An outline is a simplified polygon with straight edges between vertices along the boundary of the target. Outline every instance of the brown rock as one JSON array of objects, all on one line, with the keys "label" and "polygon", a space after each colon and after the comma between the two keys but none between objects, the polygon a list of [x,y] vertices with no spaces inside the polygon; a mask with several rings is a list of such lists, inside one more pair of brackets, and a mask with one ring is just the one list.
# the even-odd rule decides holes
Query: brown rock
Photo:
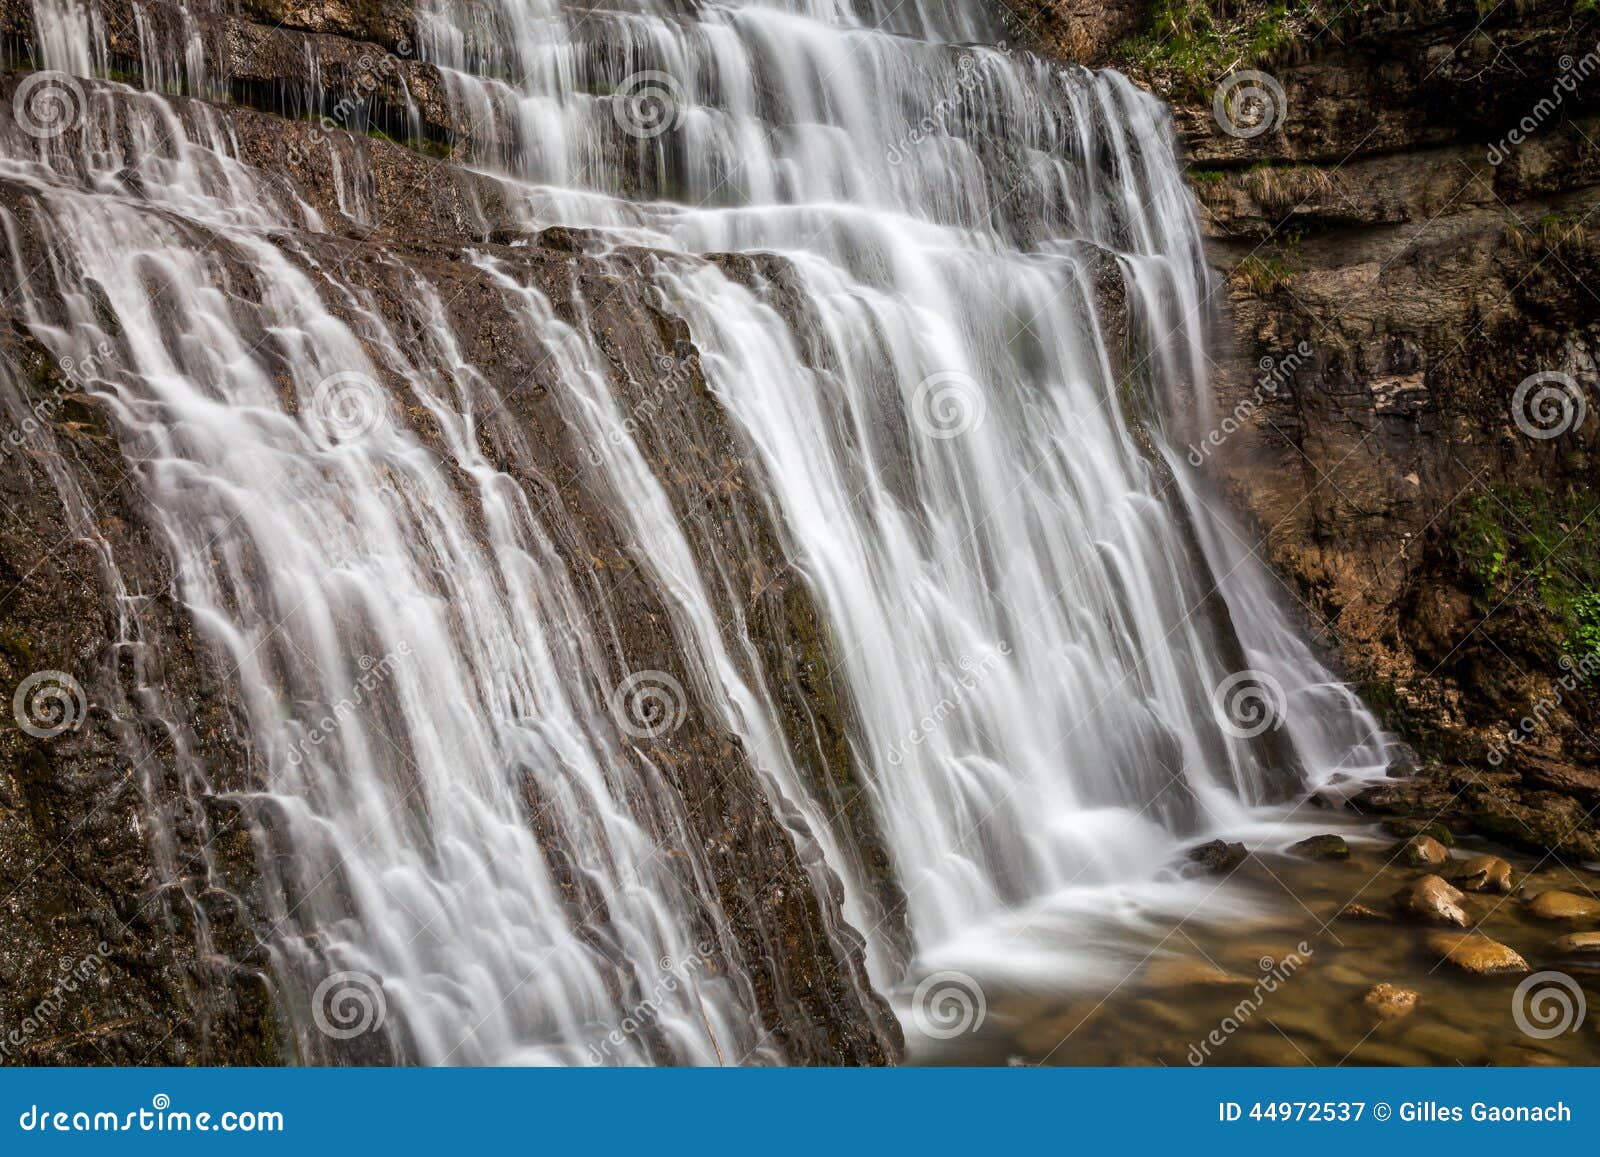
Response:
[{"label": "brown rock", "polygon": [[1390,1021],[1406,1016],[1416,1008],[1420,996],[1414,991],[1401,988],[1384,981],[1371,988],[1363,997],[1363,1005],[1381,1021]]},{"label": "brown rock", "polygon": [[1589,920],[1600,919],[1600,901],[1592,897],[1561,891],[1545,891],[1532,898],[1527,907],[1529,912],[1539,918],[1549,920]]},{"label": "brown rock", "polygon": [[1349,858],[1350,850],[1346,841],[1340,836],[1333,834],[1320,834],[1298,842],[1288,849],[1290,853],[1316,860],[1345,860]]},{"label": "brown rock", "polygon": [[1205,961],[1184,957],[1155,959],[1146,967],[1142,979],[1144,984],[1150,987],[1166,989],[1200,987],[1249,986],[1252,982],[1249,978],[1225,971]]},{"label": "brown rock", "polygon": [[1229,843],[1219,839],[1199,845],[1189,850],[1188,858],[1213,873],[1222,874],[1231,872],[1244,862],[1248,855],[1248,851],[1242,843]]},{"label": "brown rock", "polygon": [[1519,753],[1518,767],[1525,783],[1540,790],[1551,791],[1573,796],[1589,804],[1600,805],[1600,771],[1541,758],[1525,753]]},{"label": "brown rock", "polygon": [[1386,921],[1390,918],[1380,911],[1359,903],[1349,903],[1336,914],[1338,919],[1374,921]]},{"label": "brown rock", "polygon": [[1445,864],[1449,859],[1449,853],[1445,846],[1431,836],[1425,835],[1417,835],[1406,841],[1399,850],[1399,857],[1402,862],[1412,867],[1435,867]]},{"label": "brown rock", "polygon": [[1470,926],[1471,919],[1460,903],[1465,900],[1464,894],[1436,875],[1426,875],[1396,893],[1393,899],[1398,909],[1404,914],[1419,920],[1452,924],[1462,927]]},{"label": "brown rock", "polygon": [[1427,943],[1429,949],[1457,968],[1475,975],[1497,975],[1530,971],[1527,962],[1520,954],[1507,946],[1479,934],[1457,934],[1437,932],[1429,935]]},{"label": "brown rock", "polygon": [[1561,936],[1551,942],[1550,951],[1565,956],[1600,956],[1600,932],[1580,932]]},{"label": "brown rock", "polygon": [[1508,895],[1512,889],[1512,868],[1508,861],[1493,855],[1479,855],[1466,860],[1455,869],[1451,881],[1458,887],[1467,892],[1490,892]]}]

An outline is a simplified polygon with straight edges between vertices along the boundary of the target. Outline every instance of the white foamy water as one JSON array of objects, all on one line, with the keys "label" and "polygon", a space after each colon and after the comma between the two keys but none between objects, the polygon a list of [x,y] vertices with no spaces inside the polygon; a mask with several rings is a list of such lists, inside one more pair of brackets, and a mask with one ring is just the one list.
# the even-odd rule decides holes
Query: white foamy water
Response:
[{"label": "white foamy water", "polygon": [[[1163,108],[1117,75],[1063,67],[1005,48],[986,9],[952,2],[706,4],[424,0],[418,41],[471,130],[464,158],[520,186],[527,227],[592,226],[597,260],[613,245],[647,246],[648,293],[688,324],[704,374],[762,480],[761,500],[818,598],[851,703],[851,747],[906,905],[884,914],[846,827],[789,751],[750,639],[717,615],[718,560],[698,557],[647,461],[603,350],[490,252],[473,258],[520,308],[526,349],[553,367],[556,400],[592,454],[594,477],[667,609],[692,689],[804,819],[845,891],[844,917],[866,938],[873,983],[887,992],[934,966],[1072,976],[1090,967],[1105,928],[1073,913],[1181,911],[1194,888],[1162,877],[1184,841],[1261,822],[1261,804],[1385,766],[1376,721],[1312,655],[1283,608],[1283,593],[1173,446],[1207,429],[1209,281]],[[740,977],[660,964],[702,959],[725,937],[704,862],[667,866],[663,839],[694,843],[667,781],[620,757],[630,741],[595,690],[611,625],[594,620],[530,499],[482,450],[475,414],[499,412],[426,276],[410,273],[405,315],[299,251],[293,234],[326,224],[239,163],[222,114],[152,96],[101,97],[77,152],[7,129],[0,176],[29,190],[51,255],[47,278],[15,255],[6,288],[35,333],[64,356],[112,348],[95,386],[111,400],[178,569],[181,598],[238,672],[272,807],[281,901],[270,942],[299,1057],[322,1058],[310,987],[334,967],[381,976],[398,1054],[428,1062],[780,1062]],[[38,0],[43,62],[82,75],[105,59],[92,9]],[[1218,708],[1244,671],[1278,708],[1264,729]],[[604,906],[577,913],[547,866],[551,839]],[[649,994],[660,1004],[660,1033],[596,1047]],[[409,433],[406,413],[421,410],[438,427],[443,459]],[[185,59],[146,59],[147,77],[206,67],[190,45]],[[503,419],[495,431],[521,462],[534,456]],[[702,254],[754,254],[742,271]]]}]

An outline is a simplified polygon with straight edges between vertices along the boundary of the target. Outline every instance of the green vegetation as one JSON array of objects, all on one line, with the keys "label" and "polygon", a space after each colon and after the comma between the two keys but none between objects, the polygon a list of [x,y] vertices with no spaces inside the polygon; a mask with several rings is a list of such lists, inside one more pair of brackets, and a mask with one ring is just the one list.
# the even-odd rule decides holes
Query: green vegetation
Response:
[{"label": "green vegetation", "polygon": [[449,145],[433,138],[409,136],[404,138],[393,137],[378,127],[369,127],[366,132],[369,137],[389,142],[440,160],[448,159],[452,151]]},{"label": "green vegetation", "polygon": [[1120,64],[1141,71],[1167,75],[1175,82],[1204,90],[1232,69],[1260,64],[1314,35],[1327,21],[1344,15],[1349,7],[1320,0],[1154,0],[1144,31],[1120,44],[1115,53]]},{"label": "green vegetation", "polygon": [[1484,613],[1502,605],[1546,621],[1552,641],[1574,658],[1600,650],[1600,506],[1575,488],[1560,492],[1498,485],[1466,502],[1453,519],[1451,544],[1465,579]]},{"label": "green vegetation", "polygon": [[1292,231],[1283,234],[1243,259],[1234,269],[1231,276],[1252,294],[1258,296],[1269,294],[1290,283],[1304,267],[1299,250],[1300,232]]}]

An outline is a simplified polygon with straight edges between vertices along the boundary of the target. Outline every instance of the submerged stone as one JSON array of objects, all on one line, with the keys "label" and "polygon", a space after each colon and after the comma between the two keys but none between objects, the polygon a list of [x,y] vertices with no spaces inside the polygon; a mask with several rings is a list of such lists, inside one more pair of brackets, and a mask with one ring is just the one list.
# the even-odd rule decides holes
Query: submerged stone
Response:
[{"label": "submerged stone", "polygon": [[1316,860],[1344,860],[1349,858],[1350,849],[1346,841],[1340,836],[1333,834],[1320,834],[1298,842],[1289,848],[1290,853]]},{"label": "submerged stone", "polygon": [[1427,942],[1429,950],[1460,970],[1476,975],[1495,975],[1525,972],[1529,970],[1528,962],[1512,948],[1480,934],[1457,934],[1438,932],[1429,935]]},{"label": "submerged stone", "polygon": [[1242,843],[1230,843],[1217,839],[1190,849],[1187,857],[1209,871],[1220,874],[1231,872],[1243,863],[1248,856],[1248,851]]},{"label": "submerged stone", "polygon": [[1406,841],[1400,848],[1398,857],[1402,863],[1414,867],[1435,867],[1445,863],[1450,859],[1448,849],[1436,839],[1427,835],[1417,835]]},{"label": "submerged stone", "polygon": [[1419,996],[1415,991],[1402,988],[1387,982],[1382,982],[1371,988],[1363,997],[1364,1007],[1381,1021],[1391,1021],[1408,1015],[1417,1007]]},{"label": "submerged stone", "polygon": [[1462,905],[1465,895],[1437,875],[1426,875],[1397,892],[1393,898],[1396,906],[1404,915],[1420,920],[1452,924],[1462,927],[1470,926],[1471,919]]},{"label": "submerged stone", "polygon": [[1465,891],[1507,894],[1512,891],[1512,868],[1508,861],[1498,856],[1490,855],[1481,855],[1470,858],[1456,867],[1452,877],[1454,884]]},{"label": "submerged stone", "polygon": [[1564,891],[1553,890],[1539,893],[1528,902],[1527,909],[1531,914],[1541,919],[1556,921],[1565,920],[1587,920],[1600,919],[1600,900]]}]

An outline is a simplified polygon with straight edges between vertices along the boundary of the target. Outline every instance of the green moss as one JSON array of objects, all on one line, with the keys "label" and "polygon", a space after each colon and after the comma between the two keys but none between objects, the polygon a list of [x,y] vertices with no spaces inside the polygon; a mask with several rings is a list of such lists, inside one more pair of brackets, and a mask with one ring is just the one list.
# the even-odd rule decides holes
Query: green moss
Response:
[{"label": "green moss", "polygon": [[1454,528],[1453,545],[1462,571],[1470,579],[1475,594],[1486,595],[1494,590],[1505,570],[1509,549],[1509,542],[1499,516],[1501,512],[1491,500],[1479,498],[1468,505],[1457,517]]},{"label": "green moss", "polygon": [[31,641],[15,627],[0,629],[0,654],[19,670],[32,670],[36,665],[35,653]]},{"label": "green moss", "polygon": [[368,127],[366,134],[371,138],[385,141],[441,160],[448,159],[452,150],[448,144],[431,138],[410,136],[403,138],[397,138],[376,127]]},{"label": "green moss", "polygon": [[1252,294],[1259,296],[1271,293],[1289,283],[1299,271],[1295,263],[1283,253],[1270,250],[1263,253],[1247,256],[1234,268],[1233,277],[1244,285]]},{"label": "green moss", "polygon": [[1573,658],[1600,651],[1600,518],[1592,498],[1573,488],[1561,491],[1498,485],[1462,504],[1452,521],[1451,544],[1466,584],[1485,613],[1512,602],[1529,619],[1544,620],[1549,643]]}]

